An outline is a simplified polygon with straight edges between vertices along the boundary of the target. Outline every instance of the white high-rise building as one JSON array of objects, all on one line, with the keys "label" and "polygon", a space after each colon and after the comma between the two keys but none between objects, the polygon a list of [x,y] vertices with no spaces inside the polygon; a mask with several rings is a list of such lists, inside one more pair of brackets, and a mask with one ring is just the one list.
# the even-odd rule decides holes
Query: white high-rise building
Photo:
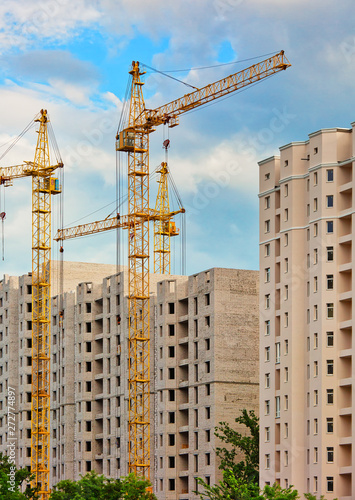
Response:
[{"label": "white high-rise building", "polygon": [[355,481],[352,476],[355,463],[355,436],[352,416],[355,402],[352,396],[353,374],[352,359],[355,347],[352,338],[354,277],[351,269],[355,249],[352,243],[354,232],[355,187],[354,183],[355,127],[354,122],[351,129],[326,129],[310,134],[308,141],[292,143],[280,148],[280,156],[268,158],[260,162],[260,370],[260,429],[261,435],[260,468],[261,486],[277,481],[284,487],[294,485],[300,493],[309,492],[330,499],[350,500],[355,497]]}]

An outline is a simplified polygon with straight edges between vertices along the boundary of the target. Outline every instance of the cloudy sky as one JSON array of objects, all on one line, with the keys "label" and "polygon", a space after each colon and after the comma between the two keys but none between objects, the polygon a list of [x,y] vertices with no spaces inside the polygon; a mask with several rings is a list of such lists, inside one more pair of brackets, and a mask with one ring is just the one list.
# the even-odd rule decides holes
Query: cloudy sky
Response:
[{"label": "cloudy sky", "polygon": [[[169,74],[196,87],[200,87],[246,67],[255,62],[253,58],[284,50],[293,67],[241,93],[181,117],[179,126],[170,130],[169,165],[187,212],[187,272],[191,274],[213,266],[258,269],[258,161],[277,153],[279,147],[292,141],[306,140],[310,132],[329,127],[349,127],[354,120],[355,32],[353,0],[306,0],[46,0],[4,0],[0,6],[0,157],[41,108],[47,108],[65,166],[64,201],[65,225],[105,218],[115,207],[116,179],[115,137],[123,105],[131,62],[135,60],[164,72],[180,70]],[[22,274],[31,270],[31,184],[29,179],[15,181],[13,187],[1,190],[1,211],[6,210],[4,225],[5,259],[0,261],[0,274]],[[65,260],[116,263],[116,235],[112,232],[65,243]],[[190,92],[187,86],[148,69],[145,79],[144,93],[147,107],[155,107]],[[3,167],[34,159],[36,133],[34,127],[0,162]],[[162,144],[167,132],[160,126],[151,138],[151,170],[165,159]],[[57,202],[53,201],[53,227],[58,228]],[[174,271],[180,272],[177,255]],[[57,258],[58,252],[54,243],[53,257]],[[151,203],[154,207],[154,188]],[[180,244],[175,241],[176,253]]]}]

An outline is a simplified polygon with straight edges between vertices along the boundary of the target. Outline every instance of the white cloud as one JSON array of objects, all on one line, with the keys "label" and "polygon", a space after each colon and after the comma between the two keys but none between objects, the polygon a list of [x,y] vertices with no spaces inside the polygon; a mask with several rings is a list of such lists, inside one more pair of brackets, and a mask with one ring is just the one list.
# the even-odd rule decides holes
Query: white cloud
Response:
[{"label": "white cloud", "polygon": [[26,0],[4,1],[0,6],[0,29],[2,32],[1,48],[3,53],[10,51],[17,47],[22,49],[39,44],[40,40],[46,39],[54,41],[62,41],[76,33],[83,27],[92,25],[100,20],[101,14],[97,8],[91,5],[92,3],[85,0],[77,0],[73,2],[69,0],[51,0],[44,2],[41,0],[33,0],[29,2]]}]

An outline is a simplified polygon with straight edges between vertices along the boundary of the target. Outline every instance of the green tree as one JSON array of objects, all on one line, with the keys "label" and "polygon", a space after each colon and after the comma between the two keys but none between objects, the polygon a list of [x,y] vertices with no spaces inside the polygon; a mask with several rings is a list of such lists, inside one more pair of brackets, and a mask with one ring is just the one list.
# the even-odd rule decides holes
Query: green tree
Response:
[{"label": "green tree", "polygon": [[[235,423],[244,425],[246,429],[243,433],[236,431],[227,422],[220,422],[219,426],[215,429],[215,434],[227,447],[217,447],[216,454],[220,460],[220,464],[219,469],[222,470],[223,478],[218,485],[210,486],[201,478],[198,479],[199,484],[204,488],[204,492],[199,494],[201,499],[207,498],[215,500],[224,499],[239,500],[259,498],[259,489],[258,485],[259,481],[259,420],[254,411],[249,412],[245,409],[243,409],[240,416],[235,419]],[[242,459],[239,458],[242,453]]]},{"label": "green tree", "polygon": [[[7,455],[0,453],[0,498],[3,500],[16,500],[37,499],[38,497],[35,489],[31,488],[30,483],[34,476],[26,468],[18,469],[13,465]],[[27,486],[23,494],[21,491],[22,486]]]},{"label": "green tree", "polygon": [[122,479],[115,479],[107,478],[92,471],[77,481],[64,480],[55,485],[51,494],[50,500],[118,500],[122,499],[127,500],[156,500],[156,496],[146,490],[150,485],[149,481],[136,477],[133,473]]},{"label": "green tree", "polygon": [[[259,420],[254,411],[249,412],[245,409],[243,409],[240,416],[235,419],[235,423],[246,426],[246,430],[243,434],[235,430],[226,422],[221,422],[215,431],[215,436],[228,446],[226,447],[217,447],[216,452],[221,461],[219,468],[223,471],[227,470],[232,471],[235,477],[245,482],[251,482],[255,484],[259,484]],[[237,457],[242,453],[243,457],[240,461],[236,461]]]}]

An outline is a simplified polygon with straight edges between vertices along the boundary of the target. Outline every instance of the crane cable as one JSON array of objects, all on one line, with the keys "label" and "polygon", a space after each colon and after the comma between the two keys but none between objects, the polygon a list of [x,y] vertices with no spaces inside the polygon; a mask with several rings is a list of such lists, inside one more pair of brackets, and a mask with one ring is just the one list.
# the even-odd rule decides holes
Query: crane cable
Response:
[{"label": "crane cable", "polygon": [[[10,145],[0,157],[0,160],[2,160],[5,156],[17,143],[34,125],[35,124],[35,120],[38,115],[35,115],[34,119],[32,120],[31,121],[19,135],[14,139]],[[7,141],[6,143],[1,146],[0,147],[3,147],[9,143],[11,141]]]},{"label": "crane cable", "polygon": [[[164,74],[167,74],[165,73],[186,72],[200,70],[216,68],[217,67],[221,67],[225,66],[238,64],[250,61],[252,60],[264,58],[275,54],[276,51],[269,53],[249,58],[238,60],[232,61],[228,63],[221,63],[214,65],[205,66],[189,68],[185,69],[180,69],[170,70],[160,71],[153,68],[149,68],[160,73],[166,76],[169,76]],[[143,66],[150,67],[146,65],[145,65]]]}]

